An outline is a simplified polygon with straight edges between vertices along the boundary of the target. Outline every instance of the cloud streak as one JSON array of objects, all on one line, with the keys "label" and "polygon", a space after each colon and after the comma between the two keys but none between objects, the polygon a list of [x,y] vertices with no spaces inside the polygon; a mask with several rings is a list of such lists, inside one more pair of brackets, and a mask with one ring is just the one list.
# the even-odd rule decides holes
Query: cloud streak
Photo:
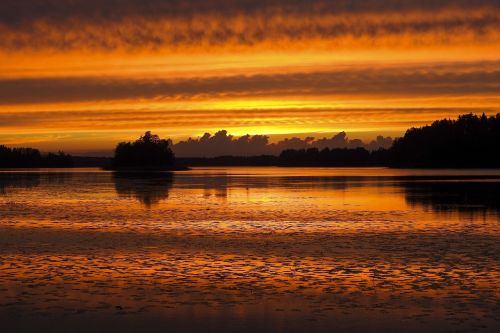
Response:
[{"label": "cloud streak", "polygon": [[419,10],[434,11],[446,8],[470,9],[483,8],[499,8],[499,3],[495,0],[388,0],[381,1],[375,0],[231,0],[214,0],[210,1],[202,0],[91,0],[26,0],[22,1],[12,0],[3,0],[0,4],[0,22],[13,25],[18,25],[24,22],[42,19],[50,21],[59,21],[69,18],[79,18],[85,20],[121,20],[128,17],[141,16],[150,19],[166,17],[191,16],[198,13],[217,14],[221,16],[233,16],[238,14],[273,13],[301,13],[305,15],[324,13],[347,14],[401,12]]},{"label": "cloud streak", "polygon": [[[235,128],[239,128],[239,133],[259,133],[273,134],[272,128],[311,126],[317,130],[332,132],[338,129],[352,129],[355,124],[365,127],[383,128],[388,127],[406,128],[413,124],[422,124],[445,115],[454,115],[471,112],[477,112],[496,113],[495,109],[461,108],[435,108],[425,109],[419,108],[373,109],[286,109],[270,110],[266,109],[244,110],[192,110],[188,112],[184,111],[150,110],[101,110],[26,112],[0,112],[0,129],[3,133],[64,132],[133,132],[138,136],[142,130],[155,129],[161,129],[161,135],[186,137],[194,131],[211,130],[222,127],[231,128],[233,133]],[[265,129],[255,130],[259,126],[271,129],[269,133]]]},{"label": "cloud streak", "polygon": [[0,3],[0,49],[13,51],[28,49],[49,49],[62,51],[75,50],[109,50],[123,49],[176,50],[192,47],[206,49],[232,48],[241,46],[254,48],[258,45],[267,48],[294,48],[336,46],[351,47],[382,46],[415,46],[424,44],[437,45],[460,43],[482,43],[494,41],[498,42],[500,23],[500,6],[497,1],[312,1],[131,1],[43,1],[15,2],[8,0]]},{"label": "cloud streak", "polygon": [[486,95],[497,94],[500,89],[500,67],[498,62],[479,65],[475,64],[468,66],[464,64],[422,67],[370,68],[355,68],[321,72],[260,75],[179,79],[140,79],[84,77],[66,78],[10,79],[0,80],[0,104],[6,105],[19,104],[94,101],[105,101],[127,99],[183,99],[183,100],[244,97],[249,98],[301,96],[385,96],[389,95],[394,96]]}]

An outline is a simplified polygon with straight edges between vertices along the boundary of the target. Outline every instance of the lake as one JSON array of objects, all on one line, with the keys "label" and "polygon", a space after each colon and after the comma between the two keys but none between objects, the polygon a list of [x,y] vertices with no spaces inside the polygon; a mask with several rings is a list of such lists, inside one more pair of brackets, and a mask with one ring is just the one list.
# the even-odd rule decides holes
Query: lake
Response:
[{"label": "lake", "polygon": [[54,332],[135,332],[142,330],[225,332],[424,332],[499,332],[500,325],[500,170],[399,170],[380,168],[201,168],[169,174],[141,175],[114,174],[96,169],[0,170],[0,319],[4,332],[31,332],[43,330]]}]

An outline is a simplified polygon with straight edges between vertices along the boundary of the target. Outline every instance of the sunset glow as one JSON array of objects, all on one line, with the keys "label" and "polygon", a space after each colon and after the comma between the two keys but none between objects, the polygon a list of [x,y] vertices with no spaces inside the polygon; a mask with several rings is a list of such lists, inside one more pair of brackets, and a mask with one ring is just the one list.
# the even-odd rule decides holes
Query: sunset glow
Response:
[{"label": "sunset glow", "polygon": [[500,0],[0,0],[0,323],[4,333],[134,333],[138,332],[277,333],[500,332]]},{"label": "sunset glow", "polygon": [[409,127],[425,124],[435,119],[470,112],[497,113],[500,109],[500,11],[495,1],[441,1],[426,5],[416,1],[404,2],[388,1],[383,5],[366,2],[326,1],[294,2],[282,7],[275,1],[234,2],[230,1],[185,1],[141,3],[129,0],[116,7],[113,0],[97,6],[98,1],[77,1],[71,6],[56,6],[57,1],[49,1],[36,12],[28,6],[5,0],[0,5],[0,50],[0,141],[10,145],[36,144],[39,148],[83,152],[90,150],[110,150],[117,140],[132,138],[146,130],[152,130],[176,140],[224,129],[235,135],[260,134],[274,135],[347,132],[354,137],[370,140],[378,134],[399,136]]}]

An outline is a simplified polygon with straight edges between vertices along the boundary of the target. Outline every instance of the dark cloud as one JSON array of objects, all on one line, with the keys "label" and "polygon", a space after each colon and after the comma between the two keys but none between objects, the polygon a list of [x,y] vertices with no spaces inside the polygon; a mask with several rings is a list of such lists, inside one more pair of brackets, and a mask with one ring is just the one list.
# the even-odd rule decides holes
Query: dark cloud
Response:
[{"label": "dark cloud", "polygon": [[284,139],[276,143],[270,143],[267,135],[247,135],[239,137],[235,137],[229,134],[224,129],[213,134],[207,133],[200,137],[179,142],[173,145],[173,149],[177,157],[210,157],[227,155],[242,156],[263,155],[279,155],[284,149],[304,149],[316,147],[320,149],[327,148],[355,148],[362,147],[372,150],[391,147],[393,140],[389,137],[377,136],[377,138],[369,143],[365,143],[358,139],[350,140],[345,132],[341,132],[329,138],[325,138],[316,139],[312,137],[301,138],[295,137]]},{"label": "dark cloud", "polygon": [[141,16],[149,18],[166,17],[175,17],[202,13],[206,14],[216,13],[222,15],[249,14],[268,11],[286,13],[292,12],[305,14],[314,13],[351,13],[420,10],[434,10],[442,8],[468,8],[489,7],[498,8],[500,3],[496,0],[395,0],[266,0],[141,0],[2,0],[0,4],[0,22],[7,24],[17,24],[21,22],[43,19],[53,21],[58,21],[75,17],[90,20],[119,20],[133,16]]},{"label": "dark cloud", "polygon": [[[260,0],[246,1],[224,0],[217,1],[195,0],[184,1],[138,0],[109,1],[87,0],[58,1],[54,0],[30,0],[22,1],[2,0],[0,4],[0,48],[11,50],[47,48],[60,50],[77,49],[155,48],[194,45],[217,45],[229,43],[251,45],[267,40],[296,40],[303,41],[308,38],[368,37],[373,39],[390,34],[412,34],[437,32],[438,38],[444,33],[450,35],[443,42],[466,31],[484,39],[489,31],[498,31],[500,24],[500,3],[494,0],[460,1],[442,0],[430,1],[416,0],[400,1],[394,0],[382,1],[342,0],[338,1]],[[449,14],[437,15],[442,11],[450,11]],[[418,15],[408,15],[416,10]],[[385,15],[389,12],[397,15]]]},{"label": "dark cloud", "polygon": [[172,99],[176,98],[189,99],[265,96],[281,97],[302,95],[331,96],[341,95],[350,96],[366,96],[381,95],[402,96],[435,96],[444,95],[459,96],[479,94],[494,94],[500,92],[500,70],[497,63],[486,63],[481,65],[473,64],[469,66],[463,64],[436,66],[379,68],[354,68],[323,72],[283,74],[198,78],[171,80],[165,79],[128,79],[81,77],[72,78],[8,79],[0,80],[0,104],[46,103],[59,102],[98,101],[145,98]]}]

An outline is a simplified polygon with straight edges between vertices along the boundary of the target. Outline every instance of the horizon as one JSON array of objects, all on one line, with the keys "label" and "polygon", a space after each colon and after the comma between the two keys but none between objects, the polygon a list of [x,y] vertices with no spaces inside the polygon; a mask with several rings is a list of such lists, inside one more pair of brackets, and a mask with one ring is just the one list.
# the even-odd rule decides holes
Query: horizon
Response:
[{"label": "horizon", "polygon": [[[434,119],[430,123],[408,128],[399,136],[390,136],[376,135],[371,139],[350,136],[346,131],[314,133],[301,133],[278,135],[256,134],[234,135],[223,129],[211,133],[206,132],[202,135],[174,140],[167,136],[163,137],[151,131],[146,131],[132,137],[113,143],[109,142],[110,148],[92,151],[86,150],[67,151],[61,148],[49,150],[41,149],[35,145],[30,146],[21,144],[12,145],[0,143],[0,145],[12,148],[33,148],[45,153],[59,151],[82,157],[102,157],[111,158],[118,143],[125,142],[133,142],[147,132],[157,135],[162,139],[170,140],[170,146],[177,157],[188,158],[227,156],[237,156],[278,155],[283,151],[288,149],[327,148],[333,149],[338,148],[363,148],[369,151],[390,148],[396,139],[403,137],[408,130],[417,128],[423,128],[442,120],[456,120],[450,117],[439,119]],[[484,112],[480,115],[488,117],[500,115],[500,113],[490,114]],[[472,115],[479,118],[479,113],[470,112],[459,116]]]},{"label": "horizon", "polygon": [[[241,138],[248,137],[250,138],[255,137],[268,138],[266,142],[270,145],[278,145],[288,140],[294,140],[296,144],[291,147],[298,148],[303,144],[319,140],[331,140],[345,133],[345,146],[348,147],[351,141],[357,147],[364,147],[370,150],[386,147],[387,144],[380,145],[376,143],[377,138],[382,136],[374,134],[373,138],[362,138],[350,134],[344,131],[336,132],[310,133],[290,133],[291,136],[283,135],[250,134],[240,135],[234,135],[222,129],[212,133],[206,132],[202,135],[174,140],[168,137],[159,136],[160,138],[172,141],[172,147],[175,151],[177,145],[193,140],[198,141],[208,134],[210,138],[214,138],[219,133],[226,133],[225,140],[231,140],[235,141]],[[32,148],[37,149],[44,153],[60,151],[76,156],[89,157],[112,157],[117,144],[121,142],[133,141],[140,137],[145,132],[141,132],[134,136],[131,136],[121,141],[113,142],[109,142],[109,148],[100,150],[78,150],[52,149],[48,148],[44,149],[39,147],[36,143],[32,144],[4,144],[0,141],[0,145],[12,148]],[[180,151],[178,157],[210,157],[219,156],[216,151],[209,150],[205,156],[193,156]],[[398,138],[396,137],[388,136],[382,138],[392,140]],[[334,144],[327,147],[336,148],[340,146]],[[257,152],[255,155],[265,155],[265,151],[261,154]]]}]

